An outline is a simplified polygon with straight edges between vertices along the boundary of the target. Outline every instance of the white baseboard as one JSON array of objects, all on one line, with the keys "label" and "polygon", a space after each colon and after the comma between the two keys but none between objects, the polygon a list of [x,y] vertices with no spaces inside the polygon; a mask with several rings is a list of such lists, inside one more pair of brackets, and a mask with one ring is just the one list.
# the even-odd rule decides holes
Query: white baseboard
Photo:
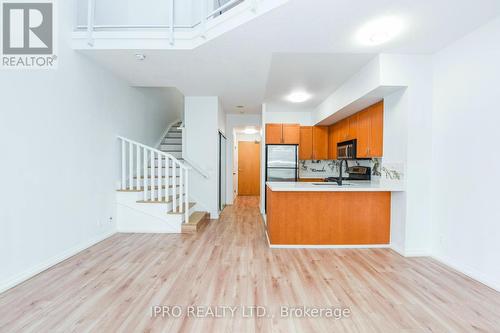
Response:
[{"label": "white baseboard", "polygon": [[499,292],[500,292],[500,281],[496,281],[473,269],[465,265],[458,263],[454,261],[449,258],[440,256],[430,256],[435,260],[471,278]]},{"label": "white baseboard", "polygon": [[114,229],[113,231],[100,235],[67,250],[47,260],[40,264],[36,265],[13,277],[7,280],[0,282],[0,293],[12,288],[21,283],[44,271],[53,266],[67,259],[92,246],[110,237],[116,233]]}]

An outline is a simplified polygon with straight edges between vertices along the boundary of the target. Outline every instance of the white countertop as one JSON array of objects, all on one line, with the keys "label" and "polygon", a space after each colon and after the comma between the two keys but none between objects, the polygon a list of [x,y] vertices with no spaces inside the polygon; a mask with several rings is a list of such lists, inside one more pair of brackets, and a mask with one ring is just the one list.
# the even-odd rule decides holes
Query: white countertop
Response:
[{"label": "white countertop", "polygon": [[273,191],[290,192],[358,192],[401,192],[405,190],[403,184],[397,183],[383,183],[375,181],[344,181],[344,185],[339,187],[336,183],[306,182],[266,182],[267,186]]}]

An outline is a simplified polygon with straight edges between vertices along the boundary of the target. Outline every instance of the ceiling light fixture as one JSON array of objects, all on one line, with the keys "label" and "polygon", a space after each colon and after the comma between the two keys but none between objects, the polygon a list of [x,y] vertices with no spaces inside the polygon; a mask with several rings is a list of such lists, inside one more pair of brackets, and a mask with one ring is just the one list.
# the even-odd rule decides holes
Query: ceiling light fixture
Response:
[{"label": "ceiling light fixture", "polygon": [[308,93],[304,91],[297,91],[290,94],[286,97],[287,100],[293,103],[301,103],[306,101],[310,99],[312,96]]},{"label": "ceiling light fixture", "polygon": [[357,39],[363,44],[368,45],[379,45],[389,41],[394,38],[401,33],[404,28],[404,23],[400,18],[394,17],[383,17],[369,22],[360,28],[357,35]]},{"label": "ceiling light fixture", "polygon": [[250,127],[248,127],[244,129],[243,133],[245,134],[252,135],[250,134],[255,134],[259,132],[257,129]]},{"label": "ceiling light fixture", "polygon": [[138,61],[144,61],[146,59],[146,55],[142,54],[136,54],[135,56]]}]

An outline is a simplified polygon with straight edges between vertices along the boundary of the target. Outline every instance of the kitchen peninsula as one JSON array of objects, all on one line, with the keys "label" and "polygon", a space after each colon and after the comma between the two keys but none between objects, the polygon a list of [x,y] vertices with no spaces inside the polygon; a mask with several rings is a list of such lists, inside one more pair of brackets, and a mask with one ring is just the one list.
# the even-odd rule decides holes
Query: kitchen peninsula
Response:
[{"label": "kitchen peninsula", "polygon": [[267,182],[267,231],[271,246],[298,245],[388,245],[390,241],[391,207],[391,192],[404,191],[401,185],[383,185],[379,182],[349,181],[342,186],[332,183],[274,182]]}]

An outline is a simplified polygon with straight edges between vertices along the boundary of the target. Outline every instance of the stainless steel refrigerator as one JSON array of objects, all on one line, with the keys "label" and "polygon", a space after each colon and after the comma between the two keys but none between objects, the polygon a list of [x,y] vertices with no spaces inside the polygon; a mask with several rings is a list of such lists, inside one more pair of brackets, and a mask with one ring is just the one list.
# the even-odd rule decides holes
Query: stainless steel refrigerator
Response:
[{"label": "stainless steel refrigerator", "polygon": [[294,182],[298,180],[298,145],[266,145],[266,181],[281,182]]}]

